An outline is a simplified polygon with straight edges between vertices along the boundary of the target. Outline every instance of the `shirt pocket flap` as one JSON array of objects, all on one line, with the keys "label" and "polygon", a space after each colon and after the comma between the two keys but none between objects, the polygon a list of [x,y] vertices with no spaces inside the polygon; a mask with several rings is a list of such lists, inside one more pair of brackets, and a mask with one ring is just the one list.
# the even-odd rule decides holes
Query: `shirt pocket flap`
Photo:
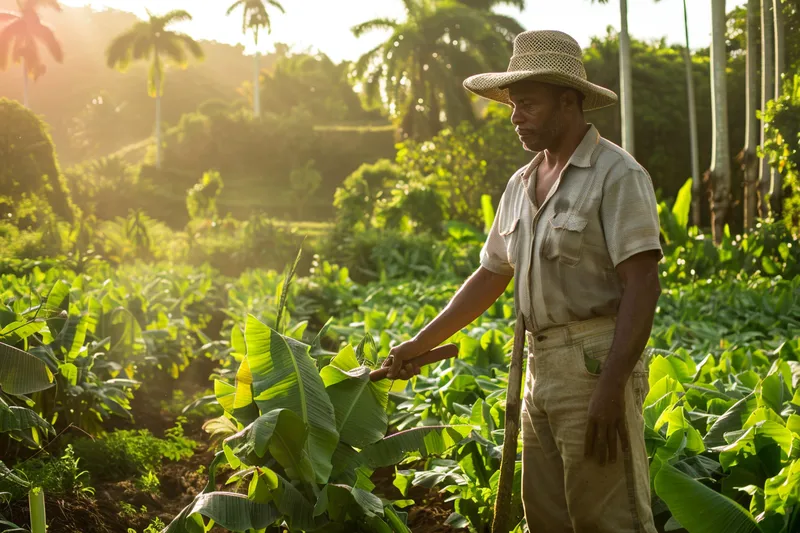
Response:
[{"label": "shirt pocket flap", "polygon": [[505,224],[501,226],[499,230],[499,234],[504,237],[509,235],[514,232],[517,228],[520,218],[516,217],[509,221],[505,222]]},{"label": "shirt pocket flap", "polygon": [[588,222],[587,218],[573,212],[561,212],[553,216],[550,220],[550,224],[557,229],[564,229],[569,231],[580,232],[584,230]]}]

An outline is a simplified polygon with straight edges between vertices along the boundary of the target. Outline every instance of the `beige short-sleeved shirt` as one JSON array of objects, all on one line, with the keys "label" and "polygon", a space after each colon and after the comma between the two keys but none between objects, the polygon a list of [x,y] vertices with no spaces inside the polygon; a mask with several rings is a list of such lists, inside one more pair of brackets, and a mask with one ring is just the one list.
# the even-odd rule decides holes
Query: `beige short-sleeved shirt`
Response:
[{"label": "beige short-sleeved shirt", "polygon": [[544,156],[540,152],[528,166],[519,169],[509,181],[500,201],[494,221],[480,255],[481,265],[492,272],[515,276],[515,300],[524,317],[527,329],[535,333],[551,327],[602,316],[616,315],[622,295],[621,282],[615,269],[619,263],[640,252],[655,250],[662,257],[656,197],[650,175],[629,153],[600,136],[595,126],[591,124],[588,132],[573,154],[542,205],[537,207],[535,197],[535,171]]}]

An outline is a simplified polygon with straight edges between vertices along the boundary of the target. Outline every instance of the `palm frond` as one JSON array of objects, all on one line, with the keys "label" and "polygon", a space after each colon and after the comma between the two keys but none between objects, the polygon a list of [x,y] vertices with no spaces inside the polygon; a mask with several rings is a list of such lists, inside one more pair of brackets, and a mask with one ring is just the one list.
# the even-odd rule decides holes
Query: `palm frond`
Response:
[{"label": "palm frond", "polygon": [[393,30],[398,26],[397,22],[391,19],[381,18],[377,18],[354,26],[351,30],[355,37],[360,37],[364,34],[370,31],[391,29]]},{"label": "palm frond", "polygon": [[0,11],[0,23],[6,22],[10,20],[20,19],[20,14],[15,12],[9,11]]},{"label": "palm frond", "polygon": [[268,4],[269,4],[281,11],[281,13],[285,13],[285,11],[282,5],[276,0],[267,0]]},{"label": "palm frond", "polygon": [[168,36],[163,36],[159,41],[157,52],[158,55],[163,55],[172,62],[183,68],[188,64],[188,58],[185,50],[181,44],[180,40],[177,36],[172,35]]},{"label": "palm frond", "polygon": [[192,17],[190,13],[185,10],[173,10],[162,16],[157,18],[162,22],[164,27],[171,24],[187,21],[191,21]]},{"label": "palm frond", "polygon": [[107,66],[110,68],[116,68],[121,71],[125,71],[129,65],[132,58],[133,48],[141,36],[140,28],[138,25],[115,38],[110,44],[106,50]]},{"label": "palm frond", "polygon": [[50,53],[58,63],[62,63],[64,58],[62,46],[56,37],[54,32],[50,27],[43,24],[38,24],[31,27],[31,31],[36,38],[45,44]]},{"label": "palm frond", "polygon": [[236,2],[230,6],[226,12],[226,15],[230,16],[233,12],[244,4],[245,4],[247,0],[236,0]]},{"label": "palm frond", "polygon": [[149,33],[141,32],[137,37],[132,46],[131,51],[131,55],[132,59],[138,61],[138,60],[149,59],[156,47],[156,42]]},{"label": "palm frond", "polygon": [[14,32],[10,31],[8,27],[5,27],[0,34],[0,71],[4,71],[6,69],[8,60],[9,53],[11,46],[15,39]]},{"label": "palm frond", "polygon": [[199,60],[203,60],[205,57],[204,51],[202,47],[199,43],[189,36],[184,34],[177,34],[177,37],[181,40],[183,45],[191,54],[195,59]]}]

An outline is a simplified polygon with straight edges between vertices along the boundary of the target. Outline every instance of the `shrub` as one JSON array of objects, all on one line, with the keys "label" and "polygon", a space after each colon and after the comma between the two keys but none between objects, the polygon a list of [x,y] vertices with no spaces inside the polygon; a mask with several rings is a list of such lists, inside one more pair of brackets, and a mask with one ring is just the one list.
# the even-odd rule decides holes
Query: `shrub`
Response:
[{"label": "shrub", "polygon": [[[79,465],[88,462],[76,457],[76,453],[71,446],[67,446],[61,457],[50,457],[29,459],[17,465],[13,469],[14,475],[28,482],[32,487],[41,487],[47,494],[64,495],[74,494],[78,492],[93,492],[93,488],[88,483],[87,472],[82,470]],[[5,479],[0,477],[0,493],[9,493],[12,502],[27,497],[28,489]]]},{"label": "shrub", "polygon": [[73,445],[77,456],[82,460],[94,480],[114,481],[143,476],[152,471],[157,471],[163,459],[178,460],[192,455],[197,443],[183,436],[182,426],[178,425],[162,439],[155,437],[147,430],[119,430],[96,439],[82,438],[75,441]]},{"label": "shrub", "polygon": [[383,197],[387,188],[402,179],[403,173],[401,168],[387,159],[382,159],[372,164],[363,164],[345,179],[342,185],[336,191],[333,204],[336,210],[336,223],[340,228],[345,229],[363,230],[370,226],[371,220],[374,213],[377,200]]},{"label": "shrub", "polygon": [[52,140],[43,121],[19,103],[2,97],[0,101],[0,124],[3,124],[0,133],[0,190],[14,199],[20,199],[24,193],[45,196],[56,215],[71,221],[75,213],[68,188],[59,168]]}]

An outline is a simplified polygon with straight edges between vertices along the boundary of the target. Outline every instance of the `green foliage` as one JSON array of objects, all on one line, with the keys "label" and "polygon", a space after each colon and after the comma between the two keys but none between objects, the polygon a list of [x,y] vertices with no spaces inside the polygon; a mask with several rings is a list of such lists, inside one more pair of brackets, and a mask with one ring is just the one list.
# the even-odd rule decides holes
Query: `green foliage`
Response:
[{"label": "green foliage", "polygon": [[56,215],[70,221],[74,216],[74,209],[67,186],[58,166],[53,143],[43,121],[37,116],[17,102],[0,97],[0,123],[5,125],[0,136],[0,158],[3,162],[0,172],[0,190],[15,201],[22,199],[24,194],[31,195],[40,195],[46,198]]},{"label": "green foliage", "polygon": [[147,493],[154,494],[158,494],[160,490],[160,481],[157,475],[153,471],[149,471],[140,477],[136,482],[136,487],[140,490]]},{"label": "green foliage", "polygon": [[86,461],[77,457],[71,446],[67,446],[61,457],[38,457],[27,460],[14,466],[13,475],[25,482],[27,486],[22,485],[9,479],[4,475],[0,479],[0,493],[8,493],[11,501],[21,500],[28,496],[28,486],[40,487],[48,494],[66,496],[81,493],[93,493],[94,489],[89,485],[87,471],[81,469]]},{"label": "green foliage", "polygon": [[496,204],[512,175],[522,166],[528,163],[533,156],[522,149],[510,120],[509,109],[495,104],[490,104],[484,121],[474,124],[464,122],[454,127],[446,128],[429,140],[422,142],[407,140],[399,145],[396,160],[404,175],[410,176],[416,173],[422,176],[434,175],[441,185],[440,190],[449,209],[447,218],[461,221],[476,225],[482,224],[481,197],[488,193]]},{"label": "green foliage", "polygon": [[[783,221],[796,233],[800,228],[800,195],[797,194],[800,189],[800,74],[795,74],[793,78],[787,79],[783,93],[779,99],[768,101],[766,110],[757,114],[764,121],[765,133],[765,144],[759,148],[759,156],[767,158],[771,166],[783,176],[783,205],[779,206],[783,214]],[[776,190],[771,194],[777,194]]]},{"label": "green foliage", "polygon": [[82,461],[91,475],[92,480],[101,481],[116,481],[138,477],[141,483],[143,478],[148,478],[151,487],[157,484],[157,477],[154,482],[150,472],[157,472],[164,458],[175,461],[192,456],[197,443],[183,437],[182,430],[177,434],[167,434],[164,439],[157,438],[147,430],[118,430],[95,439],[83,438],[77,439],[73,444],[76,454]]},{"label": "green foliage", "polygon": [[186,201],[186,206],[190,219],[201,218],[216,220],[218,215],[216,202],[224,186],[222,178],[219,172],[215,171],[208,171],[203,174],[201,181],[196,184],[187,192]]},{"label": "green foliage", "polygon": [[262,111],[266,113],[285,114],[290,113],[296,108],[301,108],[314,115],[316,124],[329,124],[362,123],[369,121],[383,121],[380,112],[364,110],[358,97],[348,79],[349,65],[345,62],[335,64],[329,57],[322,53],[315,54],[303,53],[288,54],[280,45],[276,49],[277,59],[272,72],[263,74],[261,85],[261,101]]},{"label": "green foliage", "polygon": [[348,176],[336,191],[333,204],[336,210],[337,227],[347,231],[362,231],[371,226],[377,203],[386,193],[387,189],[402,179],[403,171],[399,166],[386,159],[382,159],[372,164],[363,164],[354,172]]},{"label": "green foliage", "polygon": [[[424,456],[443,454],[464,438],[467,426],[429,426],[385,436],[388,427],[386,409],[390,385],[387,381],[370,382],[369,367],[361,364],[352,346],[346,346],[326,365],[311,357],[312,344],[303,343],[291,336],[285,336],[249,315],[244,330],[244,350],[234,383],[215,381],[216,399],[241,431],[223,440],[223,449],[209,469],[209,485],[168,527],[169,532],[190,531],[205,516],[230,531],[244,531],[250,528],[262,528],[285,521],[293,528],[309,531],[332,526],[351,527],[366,520],[385,528],[397,518],[391,504],[370,493],[375,486],[368,479],[375,467],[396,463],[411,454]],[[243,482],[249,478],[247,496],[230,492],[213,492],[215,471],[223,463],[237,471],[228,482]]]}]

